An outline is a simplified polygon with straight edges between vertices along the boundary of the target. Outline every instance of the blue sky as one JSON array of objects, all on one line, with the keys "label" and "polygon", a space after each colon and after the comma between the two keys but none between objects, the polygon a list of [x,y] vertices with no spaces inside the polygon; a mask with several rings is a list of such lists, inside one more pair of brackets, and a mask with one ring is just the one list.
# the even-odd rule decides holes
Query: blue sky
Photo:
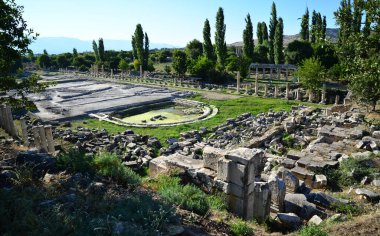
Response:
[{"label": "blue sky", "polygon": [[[29,26],[39,33],[41,37],[70,37],[85,40],[97,39],[101,37],[108,39],[123,39],[130,40],[137,23],[141,23],[144,29],[148,34],[151,41],[158,43],[165,43],[177,46],[185,46],[187,42],[195,38],[201,40],[204,21],[209,18],[212,29],[212,35],[214,35],[215,17],[218,8],[223,6],[225,17],[225,22],[227,26],[226,35],[227,44],[241,40],[243,30],[245,26],[245,16],[250,13],[255,29],[258,21],[269,22],[272,0],[266,0],[105,0],[16,0],[17,4],[25,6],[24,17],[27,21]],[[277,0],[276,2],[278,16],[284,19],[284,34],[294,34],[300,31],[300,18],[308,5],[310,11],[314,9],[327,17],[328,28],[336,27],[333,13],[339,6],[339,0]]]}]

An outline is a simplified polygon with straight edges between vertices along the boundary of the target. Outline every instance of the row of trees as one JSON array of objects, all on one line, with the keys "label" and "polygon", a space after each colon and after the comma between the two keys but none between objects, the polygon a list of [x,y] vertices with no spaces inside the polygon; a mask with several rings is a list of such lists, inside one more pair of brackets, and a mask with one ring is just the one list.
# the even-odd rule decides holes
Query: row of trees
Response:
[{"label": "row of trees", "polygon": [[326,16],[323,16],[323,20],[321,14],[322,13],[314,11],[313,9],[312,15],[311,26],[309,23],[310,19],[309,18],[309,11],[307,7],[305,14],[302,16],[301,27],[300,36],[302,40],[306,41],[310,41],[312,43],[317,43],[322,42],[326,40],[326,31],[327,27]]}]

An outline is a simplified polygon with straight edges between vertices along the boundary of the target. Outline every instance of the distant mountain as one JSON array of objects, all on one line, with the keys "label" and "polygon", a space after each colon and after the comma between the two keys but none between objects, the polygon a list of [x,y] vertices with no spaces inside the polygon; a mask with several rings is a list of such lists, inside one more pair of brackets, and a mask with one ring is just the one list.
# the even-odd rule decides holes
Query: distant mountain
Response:
[{"label": "distant mountain", "polygon": [[[49,54],[58,54],[68,52],[72,52],[73,48],[76,48],[78,52],[92,51],[92,40],[82,40],[74,38],[56,37],[40,37],[30,45],[30,49],[36,54],[42,53],[45,48]],[[130,50],[132,49],[130,40],[114,40],[104,39],[105,50],[118,50],[116,51],[125,50]],[[177,48],[173,45],[159,43],[155,43],[151,42],[150,45],[150,49],[161,48]]]},{"label": "distant mountain", "polygon": [[[336,42],[338,39],[339,29],[337,28],[327,28],[326,31],[326,37],[334,42]],[[284,46],[286,46],[290,43],[298,39],[300,39],[300,34],[297,34],[293,35],[284,35]],[[241,47],[243,46],[243,42],[237,42],[230,44],[230,46]],[[258,43],[257,39],[255,39],[255,45],[259,44]]]}]

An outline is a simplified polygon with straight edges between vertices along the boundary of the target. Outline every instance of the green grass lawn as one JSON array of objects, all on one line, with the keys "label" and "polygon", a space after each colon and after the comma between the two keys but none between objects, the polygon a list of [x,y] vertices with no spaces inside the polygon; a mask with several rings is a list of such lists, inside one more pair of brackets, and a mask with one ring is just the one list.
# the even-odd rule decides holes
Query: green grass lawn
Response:
[{"label": "green grass lawn", "polygon": [[[119,126],[117,125],[95,119],[86,119],[87,124],[83,124],[83,120],[79,121],[73,122],[74,127],[77,126],[81,126],[91,128],[105,129],[112,133],[122,132],[128,129],[133,130],[136,134],[155,136],[164,144],[167,139],[173,137],[179,137],[181,132],[197,130],[201,127],[205,127],[210,128],[225,122],[227,118],[233,118],[247,112],[255,114],[266,112],[272,109],[276,111],[284,110],[289,111],[292,105],[297,105],[301,103],[294,101],[289,101],[281,99],[265,98],[260,98],[249,96],[245,96],[240,98],[227,100],[211,100],[203,98],[200,94],[192,99],[216,106],[219,110],[218,114],[214,117],[208,120],[198,122],[191,124],[187,124],[170,127],[148,128],[143,128]],[[309,105],[317,105],[315,104],[306,104]]]}]

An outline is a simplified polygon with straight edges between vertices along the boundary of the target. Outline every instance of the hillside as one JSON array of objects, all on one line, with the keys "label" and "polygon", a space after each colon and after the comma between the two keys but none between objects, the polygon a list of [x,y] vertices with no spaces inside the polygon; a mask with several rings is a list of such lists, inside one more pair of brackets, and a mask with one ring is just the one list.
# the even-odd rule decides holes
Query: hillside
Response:
[{"label": "hillside", "polygon": [[[334,42],[336,42],[338,38],[339,29],[337,28],[327,28],[326,31],[326,37]],[[290,43],[300,38],[300,35],[298,34],[294,34],[296,35],[284,35],[284,45],[286,46]],[[243,46],[243,42],[241,40],[240,42],[236,42],[229,45],[230,46]],[[257,39],[255,39],[255,45],[259,44],[258,43]]]}]

